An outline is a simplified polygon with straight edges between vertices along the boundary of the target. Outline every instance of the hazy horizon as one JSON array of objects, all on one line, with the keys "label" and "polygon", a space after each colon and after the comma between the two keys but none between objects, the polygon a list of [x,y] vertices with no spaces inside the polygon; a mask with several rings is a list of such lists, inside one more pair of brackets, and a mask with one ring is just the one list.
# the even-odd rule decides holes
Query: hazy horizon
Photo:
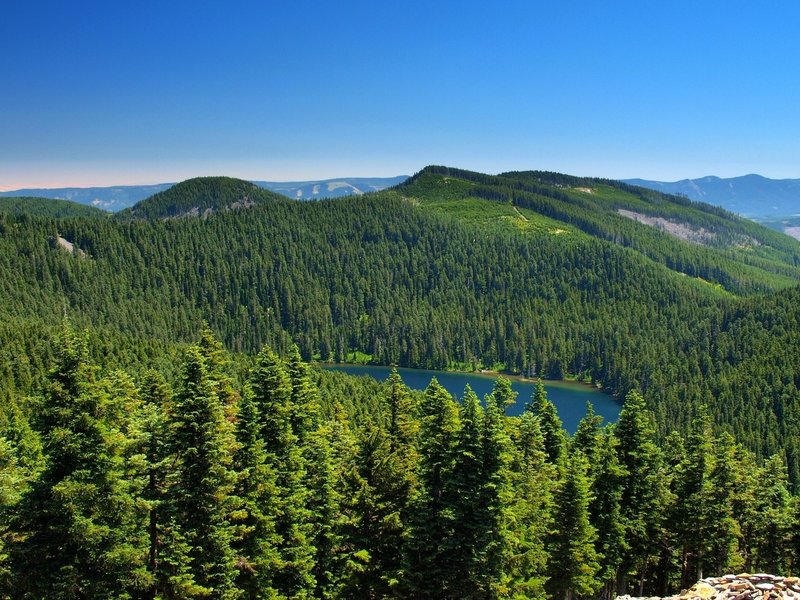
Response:
[{"label": "hazy horizon", "polygon": [[649,6],[625,2],[608,5],[511,2],[499,5],[408,2],[397,6],[358,3],[240,4],[174,2],[130,5],[90,1],[78,11],[72,3],[55,0],[45,6],[11,1],[0,24],[0,63],[4,87],[0,124],[0,189],[142,185],[214,174],[273,181],[328,179],[357,173],[378,177],[415,172],[431,163],[489,173],[535,169],[619,179],[640,178],[666,182],[708,176],[731,177],[754,172],[774,179],[799,178],[800,134],[795,116],[800,82],[792,76],[800,47],[795,31],[800,19],[800,6],[711,5],[683,2]]},{"label": "hazy horizon", "polygon": [[[248,181],[266,181],[272,183],[299,183],[342,179],[340,180],[379,178],[393,178],[403,176],[410,176],[419,171],[421,167],[407,173],[385,174],[336,175],[319,177],[291,178],[284,178],[280,179],[257,176],[256,177],[231,175],[230,173],[196,174],[184,177],[168,178],[157,181],[122,182],[114,180],[108,183],[24,185],[10,186],[0,186],[0,193],[19,190],[32,189],[52,189],[73,188],[77,189],[122,187],[153,186],[178,183],[195,177],[216,176],[227,176],[234,177]],[[503,171],[523,170],[546,170],[579,176],[604,178],[620,180],[640,179],[662,183],[675,183],[687,180],[697,180],[709,177],[718,177],[722,179],[745,177],[751,175],[761,176],[773,180],[798,180],[800,177],[772,177],[759,173],[750,172],[731,175],[721,175],[709,173],[704,175],[669,180],[638,176],[628,177],[611,177],[600,174],[571,173],[550,169],[539,169],[534,167],[530,169],[507,169]],[[495,175],[504,171],[491,172],[475,170],[479,172]],[[459,168],[464,168],[459,165],[444,165]]]}]

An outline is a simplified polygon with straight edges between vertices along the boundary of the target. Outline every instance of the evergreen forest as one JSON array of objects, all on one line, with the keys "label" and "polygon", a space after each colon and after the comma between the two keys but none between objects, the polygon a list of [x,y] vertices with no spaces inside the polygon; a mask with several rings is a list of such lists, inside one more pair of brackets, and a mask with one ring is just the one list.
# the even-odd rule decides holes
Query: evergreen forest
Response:
[{"label": "evergreen forest", "polygon": [[[800,242],[723,210],[622,183],[543,172],[516,172],[492,176],[444,167],[428,167],[394,189],[358,197],[299,203],[230,177],[190,179],[113,216],[49,199],[3,199],[0,220],[0,595],[17,598],[612,598],[617,593],[666,594],[688,586],[702,576],[742,570],[798,574],[800,563]],[[434,380],[423,393],[408,390],[396,373],[385,383],[317,370],[317,360],[462,370],[490,369],[533,378],[575,378],[600,387],[623,403],[618,423],[602,424],[589,405],[577,433],[567,435],[542,385],[531,398],[515,398],[506,378],[484,399],[467,389],[456,400]],[[527,406],[519,418],[504,413],[515,400]]]}]

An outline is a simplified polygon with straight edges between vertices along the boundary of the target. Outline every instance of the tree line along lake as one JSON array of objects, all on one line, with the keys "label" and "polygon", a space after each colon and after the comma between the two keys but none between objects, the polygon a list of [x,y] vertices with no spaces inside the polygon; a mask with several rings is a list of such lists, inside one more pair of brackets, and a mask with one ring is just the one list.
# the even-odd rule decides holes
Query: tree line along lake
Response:
[{"label": "tree line along lake", "polygon": [[[597,415],[603,417],[605,423],[612,423],[617,420],[622,404],[613,397],[588,384],[570,381],[545,380],[545,386],[549,400],[554,403],[566,430],[572,433],[576,431],[578,424],[585,414],[587,402],[591,402]],[[468,383],[480,399],[490,393],[498,376],[494,374],[468,373],[406,368],[396,368],[406,385],[413,389],[424,390],[428,385],[433,377],[452,395],[457,399],[461,398]],[[380,381],[387,379],[391,372],[392,367],[367,365],[329,365],[322,365],[325,369],[339,371],[358,376],[370,376]],[[510,377],[513,390],[518,393],[516,403],[507,408],[506,413],[510,415],[520,415],[534,394],[535,382]]]}]

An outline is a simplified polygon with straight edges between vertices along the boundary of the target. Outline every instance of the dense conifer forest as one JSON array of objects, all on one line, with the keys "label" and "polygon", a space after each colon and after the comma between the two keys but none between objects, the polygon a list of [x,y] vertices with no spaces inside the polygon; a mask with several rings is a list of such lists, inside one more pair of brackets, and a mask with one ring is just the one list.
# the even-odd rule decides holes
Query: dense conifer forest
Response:
[{"label": "dense conifer forest", "polygon": [[701,407],[686,434],[671,432],[662,446],[657,445],[653,418],[639,392],[629,392],[617,424],[604,426],[589,408],[574,437],[566,435],[541,383],[520,417],[507,417],[503,410],[516,399],[507,379],[499,378],[492,393],[481,401],[468,387],[457,402],[434,379],[423,393],[410,391],[395,372],[383,385],[366,379],[312,371],[292,345],[284,358],[265,345],[239,381],[231,358],[206,326],[197,342],[183,349],[179,372],[171,382],[152,369],[135,378],[121,370],[102,370],[89,359],[87,338],[65,322],[53,348],[54,359],[41,392],[7,414],[2,423],[0,574],[3,595],[13,598],[505,598],[609,597],[619,589],[661,594],[692,583],[698,575],[738,570],[796,572],[800,563],[800,502],[790,494],[785,462],[778,455],[761,462],[726,433],[715,434],[708,413]]},{"label": "dense conifer forest", "polygon": [[[619,183],[540,172],[508,173],[496,177],[431,166],[395,189],[357,198],[297,203],[228,177],[186,181],[111,218],[97,211],[73,213],[39,200],[34,210],[0,210],[0,523],[0,574],[7,597],[51,598],[490,597],[589,598],[621,591],[666,593],[707,574],[738,569],[797,572],[800,567],[797,489],[800,482],[800,244],[719,209]],[[395,375],[383,384],[308,369],[313,359],[448,369],[492,368],[533,377],[575,377],[595,383],[625,402],[618,424],[602,427],[590,411],[574,436],[567,436],[541,387],[520,418],[503,414],[513,394],[503,378],[489,397],[479,400],[469,389],[455,401],[434,380],[423,395],[409,391]]]}]

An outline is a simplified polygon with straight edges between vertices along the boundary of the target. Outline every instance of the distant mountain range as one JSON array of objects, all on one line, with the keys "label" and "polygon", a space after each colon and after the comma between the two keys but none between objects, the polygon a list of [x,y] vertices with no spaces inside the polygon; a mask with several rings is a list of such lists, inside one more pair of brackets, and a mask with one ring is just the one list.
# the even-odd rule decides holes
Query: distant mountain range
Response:
[{"label": "distant mountain range", "polygon": [[0,192],[0,197],[33,197],[66,200],[114,212],[127,208],[142,200],[171,187],[173,183],[161,183],[163,184],[130,186],[94,187],[80,188],[76,187],[44,189],[38,188],[29,188],[10,191]]},{"label": "distant mountain range", "polygon": [[387,178],[348,178],[313,181],[283,182],[253,181],[259,186],[292,198],[301,199],[330,198],[361,194],[369,192],[380,191],[399,184],[409,178],[405,175]]},{"label": "distant mountain range", "polygon": [[[151,185],[117,186],[107,187],[67,188],[38,189],[34,188],[0,192],[0,197],[16,197],[23,196],[66,200],[114,212],[128,208],[140,201],[172,187],[175,183],[163,183]],[[398,184],[406,180],[409,176],[397,176],[386,178],[348,178],[294,182],[281,182],[253,181],[256,185],[292,198],[305,200],[309,199],[341,197],[351,195],[358,195],[368,192],[379,191]]]},{"label": "distant mountain range", "polygon": [[639,179],[627,179],[623,182],[671,194],[684,195],[690,199],[720,206],[730,211],[752,219],[761,221],[781,219],[787,217],[800,215],[800,179],[771,179],[754,174],[731,178],[721,178],[713,176],[669,182],[664,182]]},{"label": "distant mountain range", "polygon": [[[686,196],[690,199],[722,207],[730,211],[765,224],[800,239],[800,179],[772,179],[752,174],[733,178],[721,178],[713,176],[669,182],[640,179],[628,179],[623,182],[666,193]],[[162,183],[150,185],[76,188],[28,189],[0,192],[0,197],[24,196],[67,200],[113,212],[118,212],[171,187],[175,183]],[[288,182],[252,181],[258,186],[291,198],[303,200],[340,197],[384,190],[406,181],[407,175],[384,178],[342,178],[321,180]]]}]

